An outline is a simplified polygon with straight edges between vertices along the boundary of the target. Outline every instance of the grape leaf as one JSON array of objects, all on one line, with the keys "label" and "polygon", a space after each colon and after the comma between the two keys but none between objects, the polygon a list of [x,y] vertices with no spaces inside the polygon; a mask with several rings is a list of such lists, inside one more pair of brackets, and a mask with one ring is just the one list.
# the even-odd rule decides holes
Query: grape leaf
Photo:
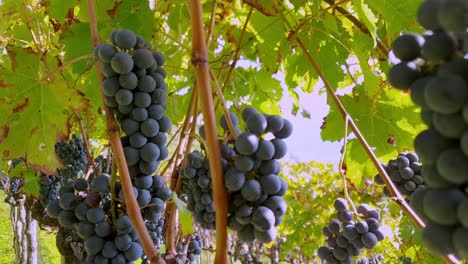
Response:
[{"label": "grape leaf", "polygon": [[193,224],[191,216],[191,212],[187,209],[185,203],[181,200],[178,197],[177,193],[173,192],[172,193],[172,199],[173,201],[176,205],[179,211],[180,221],[182,228],[182,233],[185,234],[189,234],[194,232]]},{"label": "grape leaf", "polygon": [[67,134],[68,128],[68,115],[67,110],[73,107],[78,110],[83,109],[86,103],[82,101],[82,96],[74,89],[68,85],[61,75],[55,74],[47,80],[42,79],[49,73],[45,70],[57,68],[52,57],[48,58],[41,56],[44,54],[35,54],[28,50],[10,47],[7,51],[11,61],[10,65],[0,65],[0,110],[3,114],[0,118],[0,151],[4,158],[11,159],[23,156],[27,153],[26,157],[30,165],[52,175],[59,164],[55,156],[54,147],[55,142],[60,139],[62,134]]}]

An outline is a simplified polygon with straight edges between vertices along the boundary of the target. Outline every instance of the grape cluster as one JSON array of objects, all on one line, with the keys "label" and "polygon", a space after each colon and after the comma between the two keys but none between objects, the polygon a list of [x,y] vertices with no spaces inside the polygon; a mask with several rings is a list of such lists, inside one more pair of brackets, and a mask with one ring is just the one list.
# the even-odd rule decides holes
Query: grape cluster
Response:
[{"label": "grape cluster", "polygon": [[161,217],[156,221],[147,221],[146,224],[147,229],[150,233],[151,239],[152,237],[153,242],[158,249],[160,248],[164,241],[163,231],[165,223],[165,218]]},{"label": "grape cluster", "polygon": [[[84,245],[87,256],[86,263],[108,263],[110,260],[113,263],[131,263],[143,256],[143,251],[133,227],[127,215],[124,214],[124,209],[120,204],[116,203],[116,216],[118,212],[121,215],[116,219],[112,219],[112,216],[110,200],[105,198],[110,195],[110,177],[106,174],[94,175],[91,181],[81,178],[76,178],[73,182],[62,186],[59,190],[59,199],[51,200],[46,208],[46,212],[50,217],[57,218],[59,223],[63,227],[74,228],[79,237],[84,240]],[[115,191],[119,192],[121,188],[120,182],[115,182]]]},{"label": "grape cluster", "polygon": [[195,263],[196,257],[201,255],[203,243],[202,238],[199,234],[193,233],[186,242],[182,241],[183,242],[188,243],[188,245],[186,253],[184,253],[184,248],[183,243],[179,243],[176,249],[179,255],[186,255],[187,258],[190,264],[191,264]]},{"label": "grape cluster", "polygon": [[49,202],[49,201],[57,199],[57,193],[59,185],[59,178],[57,177],[46,175],[42,173],[41,174],[39,178],[39,184],[40,202],[45,208]]},{"label": "grape cluster", "polygon": [[183,181],[181,192],[186,195],[188,200],[187,207],[188,210],[194,213],[195,221],[200,224],[203,228],[210,229],[215,229],[215,208],[212,193],[213,195],[211,176],[209,169],[209,163],[207,158],[200,152],[196,150],[187,155],[187,166],[179,171],[179,174]]},{"label": "grape cluster", "polygon": [[357,221],[353,221],[354,213],[348,209],[348,205],[346,200],[342,198],[338,198],[334,203],[334,207],[338,211],[336,219],[332,219],[328,226],[324,227],[322,231],[327,238],[326,242],[327,246],[320,247],[317,252],[319,257],[327,264],[340,263],[352,263],[352,258],[359,255],[363,248],[371,249],[375,247],[378,241],[384,240],[384,235],[379,227],[380,214],[373,208],[367,204],[363,204],[358,207],[357,212],[363,216],[364,220]]},{"label": "grape cluster", "polygon": [[[401,194],[410,197],[414,191],[424,188],[425,186],[423,177],[421,176],[422,166],[416,153],[410,152],[401,152],[396,159],[391,159],[388,164],[382,164],[384,168],[395,185]],[[385,183],[381,175],[377,174],[374,178],[374,182],[383,186]],[[383,189],[385,195],[390,197],[391,195],[386,185]]]},{"label": "grape cluster", "polygon": [[102,84],[106,105],[112,108],[123,131],[128,136],[124,142],[124,154],[132,176],[149,175],[155,172],[160,162],[168,157],[168,151],[165,145],[167,138],[165,133],[171,129],[171,120],[165,115],[166,103],[166,93],[167,87],[165,82],[166,72],[162,66],[165,61],[164,56],[159,52],[152,52],[151,47],[141,36],[135,35],[131,30],[114,30],[111,35],[112,44],[99,44],[95,50],[95,56],[101,63],[103,74],[107,77]]},{"label": "grape cluster", "polygon": [[[230,202],[228,224],[230,228],[236,231],[239,239],[245,242],[251,242],[255,240],[262,243],[268,243],[274,240],[277,234],[276,226],[281,223],[287,207],[286,202],[282,196],[287,192],[287,182],[279,176],[281,169],[278,160],[285,156],[287,151],[287,145],[283,140],[292,134],[292,125],[288,120],[276,115],[266,115],[259,113],[256,109],[248,107],[241,113],[246,126],[246,132],[242,132],[231,144],[221,144],[221,151],[224,161],[224,184],[230,195]],[[235,128],[239,125],[235,114],[230,113],[230,118]],[[221,127],[228,131],[226,119],[223,115],[220,121]],[[269,141],[266,136],[273,136]],[[240,132],[240,128],[235,130]]]},{"label": "grape cluster", "polygon": [[468,86],[468,59],[464,58],[468,50],[466,29],[468,28],[468,22],[465,18],[468,11],[468,2],[461,0],[446,1],[438,0],[426,0],[419,8],[417,14],[418,23],[428,31],[424,35],[412,34],[405,34],[396,39],[393,45],[393,54],[402,61],[390,70],[388,77],[390,84],[399,89],[409,89],[414,103],[421,107],[421,116],[428,129],[420,133],[414,140],[414,148],[424,164],[422,171],[422,175],[428,188],[417,191],[411,197],[410,205],[428,222],[423,232],[423,242],[432,252],[442,255],[453,253],[462,259],[468,260],[468,188]]},{"label": "grape cluster", "polygon": [[60,180],[64,183],[67,183],[77,176],[79,172],[84,172],[87,166],[87,159],[85,147],[82,139],[74,134],[73,134],[71,140],[58,142],[55,145],[55,152],[66,168],[58,168],[57,171],[61,178]]},{"label": "grape cluster", "polygon": [[[281,169],[278,160],[285,156],[287,151],[287,145],[283,140],[292,134],[292,125],[288,120],[276,115],[263,115],[253,108],[249,107],[243,111],[242,116],[246,126],[246,132],[242,132],[238,125],[238,120],[236,114],[230,113],[230,118],[235,130],[238,135],[236,139],[225,142],[220,142],[221,158],[223,170],[224,185],[228,192],[230,197],[228,225],[231,229],[237,231],[238,238],[245,242],[252,242],[256,240],[262,243],[267,243],[273,241],[278,233],[276,227],[280,224],[287,207],[286,201],[282,197],[287,190],[287,182],[279,176]],[[195,190],[192,194],[188,194],[189,208],[195,211],[195,219],[204,226],[214,227],[214,216],[215,208],[212,204],[212,189],[208,161],[198,152],[193,152],[188,158],[188,166],[181,169],[181,176],[186,182],[185,193]],[[220,125],[231,137],[226,118],[222,116],[220,120]],[[204,128],[203,125],[200,129],[200,134],[204,138]],[[271,141],[265,138],[272,135]]]}]

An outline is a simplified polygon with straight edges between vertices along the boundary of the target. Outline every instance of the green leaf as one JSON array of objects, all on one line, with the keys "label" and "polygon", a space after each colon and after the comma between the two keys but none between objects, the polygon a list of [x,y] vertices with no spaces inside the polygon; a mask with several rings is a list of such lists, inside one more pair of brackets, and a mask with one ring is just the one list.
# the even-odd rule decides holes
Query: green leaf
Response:
[{"label": "green leaf", "polygon": [[67,134],[68,109],[72,107],[76,109],[84,109],[86,104],[76,90],[69,86],[61,75],[55,74],[48,80],[41,80],[48,74],[44,69],[56,69],[53,58],[43,59],[41,54],[32,54],[25,50],[16,48],[8,48],[8,55],[12,60],[10,65],[0,65],[0,112],[4,114],[0,115],[0,153],[4,154],[4,158],[13,159],[27,154],[28,164],[49,174],[54,173],[59,164],[55,156],[54,145],[61,134]]},{"label": "green leaf", "polygon": [[374,48],[376,45],[376,41],[377,35],[376,36],[377,29],[377,25],[376,27],[377,20],[376,20],[374,15],[370,9],[364,4],[364,0],[353,0],[353,3],[359,18],[361,19],[371,35],[374,45],[373,43]]},{"label": "green leaf", "polygon": [[185,234],[189,234],[194,232],[193,224],[192,220],[191,213],[186,207],[185,203],[181,200],[178,197],[177,193],[173,192],[172,193],[172,200],[176,205],[179,211],[179,218],[182,229],[182,233]]}]

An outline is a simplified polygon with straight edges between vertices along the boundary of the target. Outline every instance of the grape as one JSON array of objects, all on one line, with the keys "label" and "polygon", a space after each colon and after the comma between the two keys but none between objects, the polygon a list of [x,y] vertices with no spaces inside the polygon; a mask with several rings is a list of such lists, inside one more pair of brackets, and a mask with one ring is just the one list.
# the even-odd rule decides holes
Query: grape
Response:
[{"label": "grape", "polygon": [[456,43],[454,39],[448,34],[442,31],[435,31],[432,35],[426,36],[426,40],[422,48],[422,54],[425,59],[432,61],[437,61],[435,62],[447,60],[451,58],[455,52],[456,48]]},{"label": "grape", "polygon": [[104,246],[105,241],[100,237],[98,236],[92,236],[84,241],[84,246],[85,250],[88,255],[89,256],[93,256],[97,254],[101,251]]},{"label": "grape", "polygon": [[440,8],[437,12],[437,19],[440,25],[444,30],[458,32],[465,32],[468,25],[466,18],[466,13],[468,10],[468,5],[465,1],[459,0],[453,0],[449,1],[442,1]]},{"label": "grape", "polygon": [[258,148],[259,144],[259,140],[257,136],[254,134],[248,132],[244,132],[239,135],[235,142],[235,147],[238,152],[243,155],[250,155],[256,152]]},{"label": "grape", "polygon": [[278,132],[283,128],[284,124],[284,119],[281,117],[277,115],[267,115],[266,117],[267,123],[266,132],[269,132],[274,133]]},{"label": "grape", "polygon": [[140,156],[142,160],[149,162],[151,162],[158,159],[159,157],[160,152],[159,148],[156,144],[152,143],[146,143],[140,150]]},{"label": "grape", "polygon": [[403,62],[398,64],[391,68],[389,72],[387,77],[390,84],[394,87],[401,90],[405,89],[409,89],[413,83],[419,76],[419,72],[417,69],[415,64],[411,62]]},{"label": "grape", "polygon": [[114,242],[117,249],[121,251],[125,251],[129,249],[132,245],[132,240],[130,236],[126,234],[124,234],[116,237]]},{"label": "grape", "polygon": [[259,113],[252,113],[247,119],[243,119],[246,121],[246,124],[248,131],[258,135],[262,134],[265,130],[267,126],[267,121],[264,115],[263,115]]},{"label": "grape", "polygon": [[131,104],[133,99],[133,95],[131,91],[124,89],[119,89],[115,95],[115,99],[118,104],[121,105],[127,105]]},{"label": "grape", "polygon": [[140,157],[139,152],[136,148],[128,146],[126,147],[124,147],[124,155],[127,162],[127,165],[130,166],[137,164],[140,160]]},{"label": "grape", "polygon": [[154,91],[156,88],[156,83],[154,79],[150,76],[148,75],[144,75],[139,79],[137,87],[142,92],[150,93]]},{"label": "grape", "polygon": [[116,256],[112,258],[112,262],[110,263],[115,264],[126,264],[127,262],[127,261],[124,255],[123,254],[120,254],[116,255]]},{"label": "grape", "polygon": [[334,203],[334,206],[337,211],[343,211],[348,209],[348,204],[346,200],[342,198],[337,198]]},{"label": "grape", "polygon": [[283,127],[277,132],[273,133],[275,137],[280,139],[284,139],[288,137],[292,134],[292,125],[290,121],[286,119],[283,119]]},{"label": "grape", "polygon": [[261,188],[264,193],[272,195],[280,191],[281,187],[281,182],[279,177],[273,174],[268,174],[270,175],[265,175],[260,178],[259,180],[261,187]]},{"label": "grape", "polygon": [[101,44],[98,50],[99,60],[105,63],[107,63],[111,62],[111,60],[118,51],[117,50],[114,46],[107,44]]},{"label": "grape", "polygon": [[125,89],[132,90],[136,88],[138,84],[138,77],[132,72],[130,72],[126,74],[121,74],[118,79],[120,86]]},{"label": "grape", "polygon": [[271,196],[264,202],[264,206],[265,206],[271,209],[276,217],[282,216],[286,212],[287,206],[286,201],[280,196]]},{"label": "grape", "polygon": [[73,226],[78,220],[75,216],[73,211],[69,211],[63,210],[58,214],[58,221],[61,226],[68,227]]},{"label": "grape", "polygon": [[468,181],[468,159],[460,149],[456,148],[457,149],[452,149],[444,150],[439,156],[437,160],[437,170],[444,179],[450,182],[458,184],[462,184]]},{"label": "grape", "polygon": [[241,193],[245,200],[250,201],[254,201],[261,197],[261,187],[260,183],[257,180],[253,179],[249,179],[251,180],[247,180],[241,189]]},{"label": "grape", "polygon": [[156,171],[159,164],[159,161],[154,161],[148,162],[144,161],[140,161],[139,166],[140,171],[144,174],[152,174]]},{"label": "grape", "polygon": [[102,85],[103,87],[103,93],[107,96],[114,96],[119,89],[120,89],[119,82],[116,78],[109,78],[104,80]]},{"label": "grape", "polygon": [[375,234],[370,232],[367,232],[361,236],[361,240],[365,247],[370,249],[374,247],[377,243],[378,242],[377,238]]},{"label": "grape", "polygon": [[158,104],[160,105],[165,104],[167,95],[166,96],[166,92],[162,89],[158,87],[153,92],[151,96],[152,98],[152,103],[154,104]]},{"label": "grape", "polygon": [[440,6],[442,1],[438,0],[427,0],[422,3],[419,8],[417,14],[417,20],[419,24],[423,27],[428,30],[435,30],[440,29],[440,27],[438,19],[437,20],[438,14],[438,10],[440,10]]},{"label": "grape", "polygon": [[140,129],[140,127],[139,123],[131,119],[124,119],[121,124],[122,129],[125,134],[130,135],[136,132]]},{"label": "grape", "polygon": [[454,251],[454,247],[452,239],[453,231],[452,227],[447,227],[433,223],[429,222],[426,226],[422,231],[422,240],[424,244],[431,251],[438,254],[442,255],[446,255]]},{"label": "grape", "polygon": [[117,255],[118,253],[118,252],[113,241],[106,241],[104,245],[102,250],[102,254],[105,258],[110,259],[111,259]]},{"label": "grape", "polygon": [[153,51],[153,57],[156,61],[159,66],[163,66],[165,63],[165,58],[163,54],[159,51],[155,51],[154,53]]},{"label": "grape", "polygon": [[398,37],[393,43],[392,50],[396,57],[403,61],[411,61],[419,57],[421,53],[421,48],[424,42],[424,38],[417,34],[413,34],[409,33],[410,34],[404,34]]},{"label": "grape", "polygon": [[274,154],[272,158],[275,159],[280,159],[284,157],[286,155],[287,151],[287,146],[285,142],[281,139],[275,138],[276,139],[272,139],[271,142],[273,144],[274,148]]},{"label": "grape", "polygon": [[[229,111],[230,118],[234,127],[237,127],[238,125],[238,121],[237,117],[234,113],[230,112]],[[226,119],[224,115],[222,115],[220,119],[220,124],[223,129],[227,130],[229,129],[227,123]]]},{"label": "grape", "polygon": [[90,207],[94,207],[92,208],[98,207],[101,201],[101,196],[100,194],[95,192],[92,192],[88,194],[86,198],[86,204]]},{"label": "grape", "polygon": [[147,137],[153,137],[157,135],[159,131],[159,125],[157,121],[153,119],[149,118],[148,119],[142,122],[140,126],[141,132]]},{"label": "grape", "polygon": [[153,57],[151,52],[149,50],[143,49],[139,49],[134,52],[133,59],[135,63],[135,64],[138,68],[143,69],[149,68],[156,62]]},{"label": "grape", "polygon": [[147,142],[147,137],[146,137],[142,134],[139,132],[135,132],[137,133],[132,134],[129,138],[130,145],[135,148],[140,148],[146,144]]},{"label": "grape", "polygon": [[137,201],[140,207],[145,206],[149,204],[151,200],[151,194],[148,190],[142,189],[139,190]]},{"label": "grape", "polygon": [[158,123],[160,128],[159,130],[164,133],[169,131],[170,130],[172,125],[170,119],[168,117],[164,116],[158,120]]},{"label": "grape", "polygon": [[92,223],[94,223],[96,224],[104,220],[105,216],[105,213],[103,209],[101,208],[90,208],[87,212],[86,217],[87,215],[87,220]]},{"label": "grape", "polygon": [[425,99],[427,103],[431,110],[442,113],[446,114],[450,114],[455,113],[461,109],[465,101],[468,96],[468,92],[466,88],[466,85],[463,79],[457,75],[448,75],[435,76],[427,85],[425,91]]},{"label": "grape", "polygon": [[238,236],[238,239],[245,242],[250,242],[254,240],[255,238],[253,225],[249,224],[247,225],[245,225],[241,230],[237,232]]},{"label": "grape", "polygon": [[234,164],[237,169],[244,173],[252,170],[254,166],[254,162],[249,156],[245,156],[241,155],[242,156],[237,156],[234,160]]},{"label": "grape", "polygon": [[109,184],[110,176],[106,174],[102,174],[95,177],[92,181],[90,186],[90,190],[93,192],[101,192],[103,193],[108,191],[109,189]]},{"label": "grape", "polygon": [[[111,60],[110,61],[112,69],[119,74],[125,74],[130,73],[134,65],[134,64],[133,60],[131,56],[125,52],[118,52],[114,55],[113,55]],[[103,48],[99,49],[102,50],[102,49]]]},{"label": "grape", "polygon": [[73,193],[65,193],[60,197],[59,201],[60,207],[64,210],[74,210],[74,209],[79,203],[80,202],[77,196]]},{"label": "grape", "polygon": [[463,133],[466,127],[462,116],[459,112],[452,114],[444,114],[435,112],[432,117],[432,122],[434,129],[442,135],[449,138],[460,138]]},{"label": "grape", "polygon": [[321,246],[317,251],[318,256],[322,259],[324,259],[330,255],[331,255],[333,251],[332,248],[325,246]]},{"label": "grape", "polygon": [[437,160],[438,155],[444,150],[445,150],[455,143],[451,140],[444,137],[434,130],[429,129],[424,131],[417,135],[414,141],[414,147],[416,151],[419,155],[422,161],[426,164],[434,164]]},{"label": "grape", "polygon": [[274,154],[275,154],[275,146],[271,141],[265,140],[260,140],[259,143],[256,153],[255,152],[256,158],[257,158],[261,160],[268,160],[272,159]]},{"label": "grape", "polygon": [[224,175],[224,179],[225,187],[230,191],[235,191],[242,190],[240,189],[244,186],[245,180],[245,174],[240,171],[234,168],[229,168]]},{"label": "grape", "polygon": [[147,108],[148,115],[150,119],[151,118],[156,120],[160,120],[164,115],[164,108],[163,108],[159,105],[153,105],[155,104],[151,105]]},{"label": "grape", "polygon": [[103,221],[101,222],[96,224],[95,227],[95,233],[99,236],[103,238],[104,238],[112,234],[112,228],[111,224],[105,221]]},{"label": "grape", "polygon": [[130,114],[135,107],[136,106],[132,103],[128,105],[118,105],[118,107],[117,108],[120,113],[125,115]]},{"label": "grape", "polygon": [[123,234],[127,234],[133,230],[133,227],[127,215],[123,215],[117,219],[115,223],[115,228],[118,233]]},{"label": "grape", "polygon": [[159,197],[161,200],[166,201],[170,199],[172,193],[170,188],[164,187],[163,188],[159,188],[156,193],[156,197]]},{"label": "grape", "polygon": [[468,67],[468,60],[462,57],[455,57],[447,63],[443,64],[440,65],[437,70],[437,75],[453,75],[453,74],[457,75],[461,77],[466,81],[464,82],[468,81],[468,75],[467,77]]},{"label": "grape", "polygon": [[134,179],[135,185],[136,187],[142,189],[148,189],[152,187],[153,181],[153,177],[150,175],[139,175]]},{"label": "grape", "polygon": [[133,103],[138,107],[146,108],[147,107],[151,104],[151,97],[148,93],[142,92],[136,92],[134,95]]},{"label": "grape", "polygon": [[87,239],[95,235],[95,225],[91,223],[84,221],[80,221],[80,222],[76,224],[75,229],[76,227],[76,231],[79,237],[83,239]]},{"label": "grape", "polygon": [[163,145],[164,147],[167,142],[167,137],[165,133],[158,133],[155,137],[151,138],[151,142],[156,144],[157,145],[161,148]]},{"label": "grape", "polygon": [[113,43],[122,49],[131,49],[135,46],[137,41],[136,36],[131,30],[120,30],[110,36],[113,41]]},{"label": "grape", "polygon": [[357,231],[355,226],[351,225],[349,226],[344,227],[343,232],[344,237],[345,237],[350,241],[358,238],[359,237],[359,233]]},{"label": "grape", "polygon": [[287,182],[284,179],[280,178],[279,178],[281,182],[281,187],[280,191],[279,191],[275,194],[273,195],[282,196],[286,193],[286,192],[288,188]]},{"label": "grape", "polygon": [[265,174],[278,174],[280,171],[280,164],[275,160],[268,160],[262,162],[260,168],[260,173]]},{"label": "grape", "polygon": [[254,229],[254,233],[255,239],[261,243],[269,243],[274,240],[278,233],[277,229],[274,227],[273,227],[266,231],[261,231],[257,229]]},{"label": "grape", "polygon": [[432,127],[432,116],[434,112],[432,110],[426,109],[421,109],[421,119],[428,127]]},{"label": "grape", "polygon": [[101,68],[104,76],[108,78],[114,77],[118,75],[112,68],[110,64],[111,63],[101,63]]},{"label": "grape", "polygon": [[423,206],[424,212],[427,217],[433,221],[438,224],[445,225],[454,225],[458,223],[457,214],[457,207],[459,203],[464,199],[464,195],[461,191],[454,189],[450,189],[448,190],[430,190],[425,194],[423,202]]}]

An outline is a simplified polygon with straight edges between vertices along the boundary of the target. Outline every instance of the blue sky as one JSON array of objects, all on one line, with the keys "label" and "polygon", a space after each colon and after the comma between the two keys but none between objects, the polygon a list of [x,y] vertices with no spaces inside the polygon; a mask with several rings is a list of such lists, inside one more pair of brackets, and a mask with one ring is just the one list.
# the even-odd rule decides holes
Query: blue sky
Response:
[{"label": "blue sky", "polygon": [[293,104],[293,100],[287,92],[283,93],[283,97],[281,101],[281,105],[283,117],[291,121],[294,128],[292,135],[286,140],[288,144],[288,155],[282,161],[315,161],[338,164],[341,155],[340,151],[342,143],[335,142],[323,142],[320,135],[323,119],[328,113],[330,108],[327,103],[326,98],[326,93],[319,93],[320,81],[312,93],[306,93],[298,91],[301,107],[307,109],[311,115],[310,119],[305,118],[300,115],[295,116],[291,114]]}]

